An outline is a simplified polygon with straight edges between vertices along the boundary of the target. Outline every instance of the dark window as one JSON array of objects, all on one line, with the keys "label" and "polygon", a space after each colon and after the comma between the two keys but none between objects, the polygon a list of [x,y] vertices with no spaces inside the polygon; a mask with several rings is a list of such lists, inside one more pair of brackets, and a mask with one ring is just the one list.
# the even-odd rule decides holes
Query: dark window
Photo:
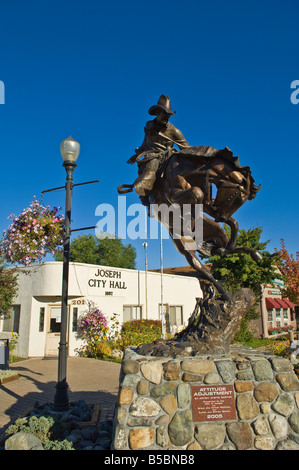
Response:
[{"label": "dark window", "polygon": [[72,331],[75,332],[77,331],[78,317],[78,309],[79,308],[75,307],[73,309],[73,316],[72,327]]},{"label": "dark window", "polygon": [[12,332],[19,333],[20,313],[20,305],[13,305],[7,317],[5,318],[3,327],[3,331],[8,332]]},{"label": "dark window", "polygon": [[51,307],[50,326],[50,333],[59,333],[61,329],[61,306],[56,306],[58,307]]},{"label": "dark window", "polygon": [[45,308],[43,307],[40,308],[39,326],[39,332],[43,332],[44,330],[45,311]]}]

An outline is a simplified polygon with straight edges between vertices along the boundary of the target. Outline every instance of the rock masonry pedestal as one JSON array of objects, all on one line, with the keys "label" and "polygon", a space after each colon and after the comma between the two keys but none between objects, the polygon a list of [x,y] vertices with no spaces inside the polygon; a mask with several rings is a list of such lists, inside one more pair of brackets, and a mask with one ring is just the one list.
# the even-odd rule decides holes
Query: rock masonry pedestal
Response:
[{"label": "rock masonry pedestal", "polygon": [[[228,353],[215,356],[148,357],[138,354],[134,348],[128,348],[125,352],[121,367],[118,403],[115,411],[112,449],[119,450],[196,450],[299,450],[299,381],[289,360],[232,344]],[[204,399],[210,394],[213,408],[208,411],[204,409],[208,401]],[[229,397],[230,403],[222,401],[226,393]]]}]

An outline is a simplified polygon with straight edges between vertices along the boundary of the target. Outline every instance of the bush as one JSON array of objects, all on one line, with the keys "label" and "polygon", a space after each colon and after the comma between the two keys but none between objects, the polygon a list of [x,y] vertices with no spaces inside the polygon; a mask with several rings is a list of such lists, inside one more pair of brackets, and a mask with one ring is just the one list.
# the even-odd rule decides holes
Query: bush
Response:
[{"label": "bush", "polygon": [[252,340],[253,336],[254,336],[252,331],[250,330],[249,325],[247,319],[243,318],[241,322],[240,328],[239,332],[235,335],[234,340],[234,342],[237,342],[244,343],[249,341]]},{"label": "bush", "polygon": [[124,349],[129,346],[134,345],[148,344],[152,342],[161,337],[162,331],[162,326],[161,321],[157,320],[134,320],[123,323],[121,333],[121,339],[120,348]]},{"label": "bush", "polygon": [[39,438],[45,450],[74,450],[72,443],[66,440],[57,440],[57,435],[59,432],[59,426],[53,417],[47,417],[43,416],[39,417],[33,416],[29,418],[20,418],[16,420],[15,424],[11,425],[6,431],[6,435],[11,435],[15,434],[19,432],[26,432],[34,435]]}]

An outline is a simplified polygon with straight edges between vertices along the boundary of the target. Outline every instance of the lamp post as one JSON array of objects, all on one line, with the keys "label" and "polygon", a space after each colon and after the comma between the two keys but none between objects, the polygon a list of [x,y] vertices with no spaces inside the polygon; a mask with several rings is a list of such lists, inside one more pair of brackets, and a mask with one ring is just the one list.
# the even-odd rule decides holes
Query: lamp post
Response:
[{"label": "lamp post", "polygon": [[165,331],[164,324],[165,320],[164,309],[164,295],[163,276],[163,244],[162,240],[163,236],[162,229],[162,223],[160,223],[160,255],[161,275],[161,316],[162,338],[165,339]]},{"label": "lamp post", "polygon": [[66,183],[65,187],[66,191],[65,218],[65,228],[63,244],[64,248],[63,255],[62,292],[61,321],[60,341],[58,351],[58,381],[56,385],[56,391],[54,399],[54,409],[57,411],[63,411],[69,409],[68,386],[66,379],[67,352],[67,334],[68,312],[68,290],[69,268],[69,261],[70,239],[71,231],[70,227],[71,221],[71,206],[73,183],[73,172],[76,167],[76,161],[80,152],[80,144],[71,137],[61,142],[60,147],[61,154],[64,161],[63,166],[66,171]]}]

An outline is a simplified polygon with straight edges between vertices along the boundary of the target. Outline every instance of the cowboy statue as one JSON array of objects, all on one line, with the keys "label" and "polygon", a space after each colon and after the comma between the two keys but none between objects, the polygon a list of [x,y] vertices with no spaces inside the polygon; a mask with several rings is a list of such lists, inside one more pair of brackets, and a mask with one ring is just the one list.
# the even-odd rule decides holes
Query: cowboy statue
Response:
[{"label": "cowboy statue", "polygon": [[[163,94],[159,98],[158,103],[149,109],[149,114],[157,117],[146,123],[144,140],[141,146],[135,150],[135,154],[127,162],[131,164],[138,162],[138,176],[134,183],[118,185],[118,194],[125,194],[135,190],[144,205],[149,207],[148,215],[152,216],[152,206],[169,207],[176,205],[180,210],[182,224],[175,224],[174,217],[169,217],[166,223],[159,211],[153,214],[167,228],[178,251],[183,254],[191,267],[197,271],[199,277],[204,279],[213,285],[224,298],[228,299],[229,295],[222,285],[200,261],[198,254],[205,258],[215,255],[225,256],[230,253],[242,252],[247,253],[257,262],[262,256],[253,248],[237,246],[238,224],[233,215],[246,201],[254,199],[261,186],[256,186],[249,166],[241,166],[239,159],[228,147],[217,149],[210,146],[190,146],[181,132],[173,125],[169,123],[169,118],[176,113],[172,110],[169,97]],[[203,219],[201,240],[186,234],[177,233],[184,225],[186,221],[184,210],[185,205],[190,206],[190,227],[192,232],[199,218]],[[226,223],[230,229],[229,237],[219,223]],[[202,217],[197,212],[198,206],[202,208]],[[174,149],[175,144],[179,150]]]},{"label": "cowboy statue", "polygon": [[166,95],[162,94],[159,99],[157,105],[152,106],[148,112],[151,115],[156,116],[156,118],[147,122],[144,130],[145,134],[144,140],[141,146],[135,150],[135,154],[126,162],[132,164],[137,161],[138,165],[138,176],[133,185],[136,192],[140,197],[143,204],[148,205],[148,198],[153,188],[156,178],[156,173],[160,165],[175,151],[174,144],[180,149],[190,146],[179,129],[169,122],[169,118],[176,113],[171,108],[170,98]]}]

